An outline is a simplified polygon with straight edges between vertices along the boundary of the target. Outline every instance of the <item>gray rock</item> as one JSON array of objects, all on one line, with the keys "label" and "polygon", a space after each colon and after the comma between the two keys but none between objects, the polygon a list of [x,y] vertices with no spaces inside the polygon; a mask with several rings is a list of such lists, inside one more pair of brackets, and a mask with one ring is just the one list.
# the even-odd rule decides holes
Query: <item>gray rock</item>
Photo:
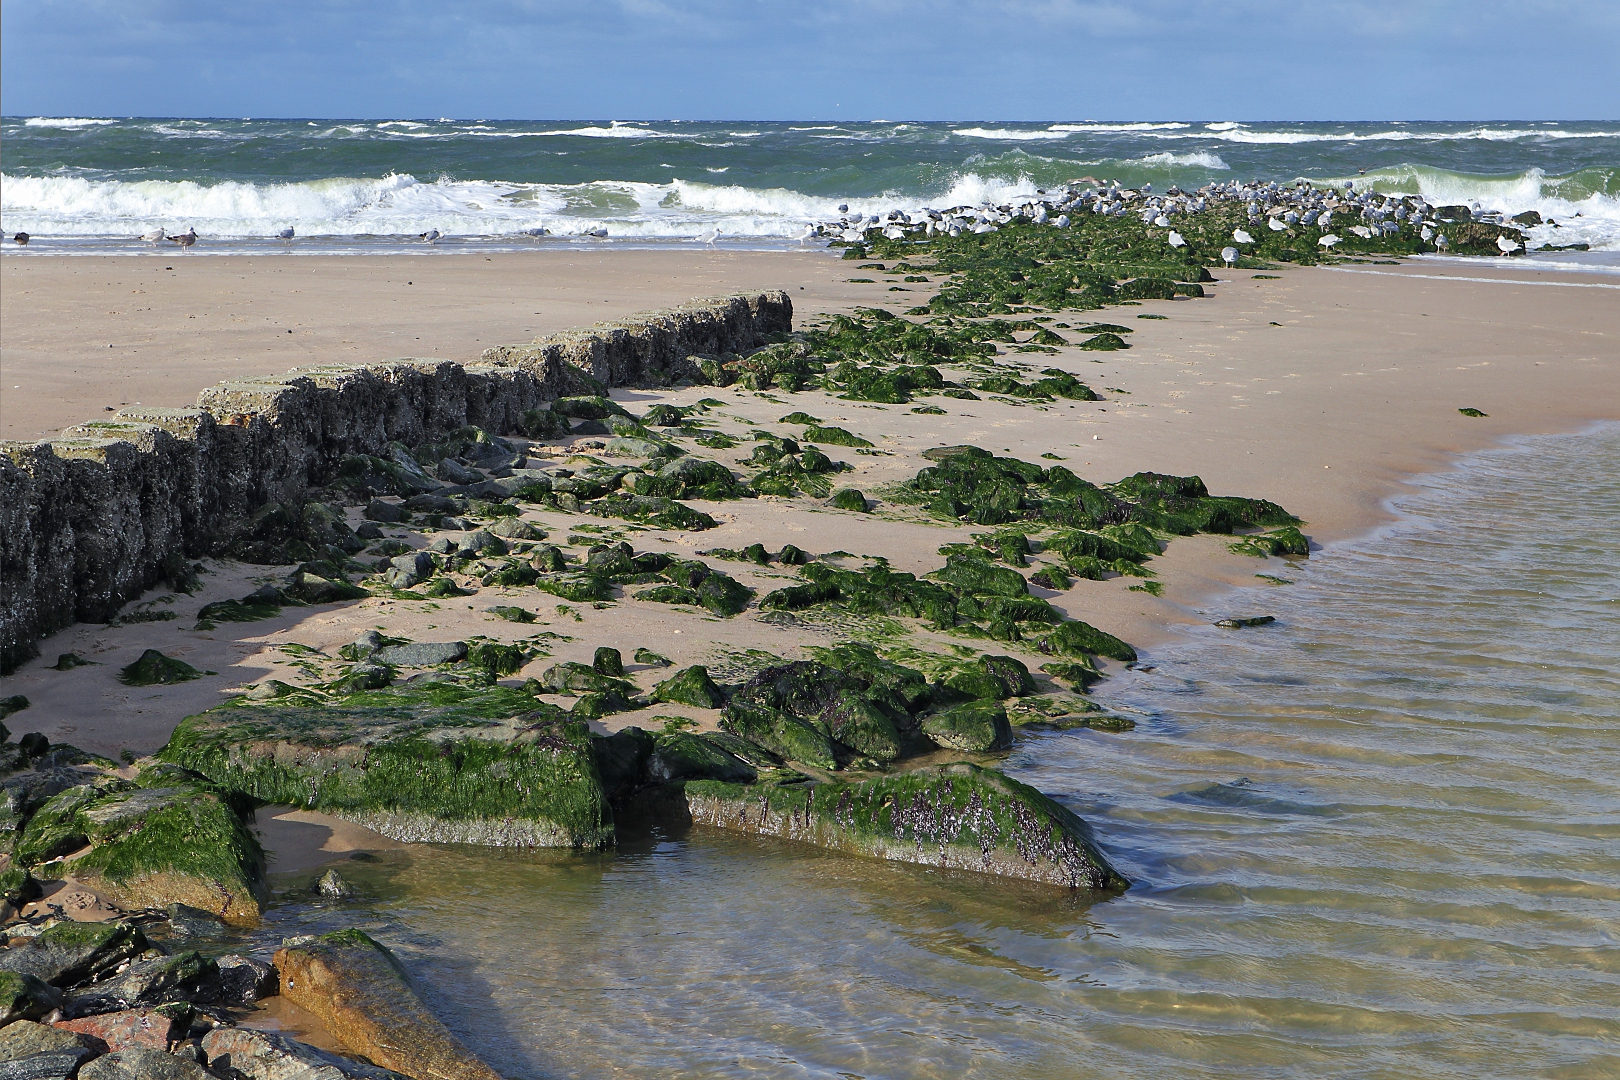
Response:
[{"label": "gray rock", "polygon": [[0,978],[0,1030],[20,1020],[36,1020],[47,1015],[61,1005],[62,992],[32,975],[10,973]]},{"label": "gray rock", "polygon": [[162,1051],[131,1047],[93,1059],[79,1070],[79,1080],[219,1080],[207,1070],[194,1059]]},{"label": "gray rock", "polygon": [[392,646],[380,650],[372,656],[376,662],[397,667],[427,667],[464,660],[467,655],[467,646],[465,641],[434,643],[416,643]]},{"label": "gray rock", "polygon": [[420,494],[407,499],[403,504],[405,508],[414,512],[449,514],[457,511],[458,505],[450,498],[436,494]]},{"label": "gray rock", "polygon": [[66,1080],[80,1070],[82,1065],[97,1056],[97,1051],[82,1047],[76,1047],[71,1049],[45,1052],[11,1060],[0,1061],[0,1080]]},{"label": "gray rock", "polygon": [[397,504],[391,503],[378,499],[373,499],[364,510],[364,517],[372,522],[399,523],[408,520],[410,516],[409,512]]},{"label": "gray rock", "polygon": [[490,527],[489,532],[495,536],[506,539],[528,541],[542,541],[548,538],[548,532],[534,524],[515,517],[502,519]]},{"label": "gray rock", "polygon": [[170,932],[177,937],[184,939],[195,938],[214,938],[223,934],[225,924],[215,915],[197,908],[173,902],[165,909],[168,917]]},{"label": "gray rock", "polygon": [[218,969],[216,963],[193,950],[134,964],[119,976],[95,984],[87,989],[68,996],[63,1005],[64,1016],[74,1018],[178,1001],[209,1000],[218,993]]},{"label": "gray rock", "polygon": [[214,1068],[221,1071],[233,1070],[248,1080],[405,1080],[400,1074],[326,1052],[280,1034],[239,1027],[217,1027],[202,1038],[201,1045]]},{"label": "gray rock", "polygon": [[385,578],[393,588],[407,589],[431,576],[434,571],[434,562],[428,553],[419,551],[393,558],[390,562],[392,569],[385,574]]},{"label": "gray rock", "polygon": [[279,991],[279,974],[274,966],[265,962],[234,954],[229,954],[218,959],[219,989],[214,1002],[228,1006],[242,1006],[277,995]]},{"label": "gray rock", "polygon": [[665,448],[663,444],[650,439],[634,436],[618,436],[608,440],[604,453],[609,455],[648,458],[657,456],[664,452]]},{"label": "gray rock", "polygon": [[345,657],[356,661],[364,659],[384,647],[384,637],[376,630],[371,630],[363,634],[354,641],[340,651]]},{"label": "gray rock", "polygon": [[379,526],[375,521],[368,520],[363,522],[355,529],[355,534],[359,539],[371,541],[382,538],[383,534]]},{"label": "gray rock", "polygon": [[11,1062],[43,1054],[85,1050],[93,1054],[106,1052],[106,1044],[90,1035],[58,1029],[49,1025],[22,1020],[0,1028],[0,1061]]},{"label": "gray rock", "polygon": [[99,924],[66,922],[57,924],[19,946],[0,950],[0,969],[33,976],[56,987],[68,987],[106,975],[147,948],[145,937],[138,929],[120,924],[108,923]]},{"label": "gray rock", "polygon": [[464,466],[452,459],[448,458],[441,460],[434,469],[435,473],[439,479],[451,484],[462,485],[468,485],[480,482],[485,478],[477,472]]}]

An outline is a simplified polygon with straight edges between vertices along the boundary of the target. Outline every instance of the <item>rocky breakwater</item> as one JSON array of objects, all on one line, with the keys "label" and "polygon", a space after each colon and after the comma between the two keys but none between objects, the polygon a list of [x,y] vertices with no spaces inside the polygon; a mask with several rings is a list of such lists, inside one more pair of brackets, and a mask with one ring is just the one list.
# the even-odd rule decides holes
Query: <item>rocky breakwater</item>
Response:
[{"label": "rocky breakwater", "polygon": [[189,574],[189,559],[226,547],[252,514],[267,506],[301,503],[306,492],[330,481],[348,457],[389,454],[389,444],[437,440],[470,425],[501,433],[520,430],[524,413],[571,394],[599,394],[614,385],[668,385],[699,361],[754,349],[791,328],[791,302],[782,291],[712,299],[491,353],[475,365],[413,359],[368,366],[326,365],[297,369],[284,376],[233,381],[203,391],[195,409],[124,409],[108,421],[78,426],[45,443],[0,443],[0,672],[37,653],[37,639],[77,621],[106,621],[125,603],[165,577],[178,587]]}]

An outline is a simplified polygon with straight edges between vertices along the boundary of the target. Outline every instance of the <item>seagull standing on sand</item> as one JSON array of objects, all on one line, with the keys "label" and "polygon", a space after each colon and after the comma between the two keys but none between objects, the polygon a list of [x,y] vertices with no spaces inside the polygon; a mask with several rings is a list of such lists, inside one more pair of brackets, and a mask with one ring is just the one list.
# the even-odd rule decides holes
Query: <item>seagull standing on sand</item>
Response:
[{"label": "seagull standing on sand", "polygon": [[1222,259],[1226,266],[1230,267],[1234,266],[1239,257],[1238,249],[1228,246],[1223,248],[1220,254]]},{"label": "seagull standing on sand", "polygon": [[196,243],[197,235],[193,227],[188,227],[187,233],[169,236],[166,238],[180,245],[182,250],[188,249]]},{"label": "seagull standing on sand", "polygon": [[715,226],[711,232],[704,235],[698,238],[707,246],[713,246],[721,234],[721,227]]},{"label": "seagull standing on sand", "polygon": [[160,242],[166,238],[165,231],[161,228],[153,228],[139,235],[139,239],[154,245]]}]

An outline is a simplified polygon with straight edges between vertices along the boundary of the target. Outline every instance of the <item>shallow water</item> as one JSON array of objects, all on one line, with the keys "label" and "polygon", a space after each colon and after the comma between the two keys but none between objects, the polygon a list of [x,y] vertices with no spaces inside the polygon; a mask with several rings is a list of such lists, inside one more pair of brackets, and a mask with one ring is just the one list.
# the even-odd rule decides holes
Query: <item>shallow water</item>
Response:
[{"label": "shallow water", "polygon": [[344,868],[373,898],[358,911],[294,903],[275,909],[262,941],[355,918],[397,949],[457,1031],[509,1077],[783,1076],[788,1077],[1612,1077],[1620,1074],[1620,554],[1620,424],[1582,435],[1528,438],[1425,480],[1400,504],[1407,517],[1382,535],[1321,553],[1286,574],[1295,581],[1209,614],[1275,614],[1272,627],[1207,633],[1147,660],[1156,667],[1104,684],[1097,696],[1138,716],[1134,733],[1055,732],[1023,741],[1008,767],[1086,816],[1134,889],[1106,902],[701,830],[595,858],[438,848]]}]

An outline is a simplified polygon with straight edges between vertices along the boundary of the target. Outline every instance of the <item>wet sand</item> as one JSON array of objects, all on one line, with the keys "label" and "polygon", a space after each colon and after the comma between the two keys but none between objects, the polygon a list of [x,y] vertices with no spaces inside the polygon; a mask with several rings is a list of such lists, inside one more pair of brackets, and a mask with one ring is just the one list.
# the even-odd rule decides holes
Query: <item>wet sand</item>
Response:
[{"label": "wet sand", "polygon": [[[718,426],[746,438],[750,423],[797,435],[778,418],[799,409],[871,439],[881,455],[829,449],[855,468],[837,480],[871,494],[916,472],[928,447],[965,442],[1033,461],[1049,453],[1087,479],[1106,483],[1142,469],[1202,476],[1213,493],[1269,498],[1307,519],[1305,531],[1318,546],[1363,533],[1388,518],[1385,502],[1409,478],[1508,435],[1564,431],[1620,414],[1620,298],[1588,278],[1484,262],[1278,270],[1275,277],[1223,270],[1208,299],[1151,302],[1062,317],[1063,322],[1113,321],[1133,327],[1130,351],[1003,357],[1071,370],[1108,400],[1039,405],[932,398],[947,415],[842,400],[817,392],[759,395],[739,388],[617,393],[632,410],[717,396],[728,405]],[[5,259],[4,423],[42,431],[94,417],[93,402],[183,405],[216,379],[320,361],[382,359],[406,352],[468,361],[489,345],[747,286],[790,288],[800,324],[817,313],[873,303],[901,309],[926,298],[929,285],[905,285],[821,253],[622,253],[378,258]],[[179,620],[117,627],[78,625],[43,642],[43,655],[0,683],[0,696],[25,693],[34,705],[7,723],[106,754],[157,750],[180,718],[219,703],[222,691],[295,671],[287,642],[330,651],[376,625],[421,641],[562,634],[522,675],[562,660],[588,661],[595,646],[651,647],[679,664],[712,663],[730,651],[757,647],[785,655],[839,638],[838,624],[774,626],[747,614],[726,621],[632,600],[564,615],[531,591],[484,590],[464,603],[421,604],[374,598],[339,607],[289,608],[273,620],[192,631],[196,608],[284,576],[285,570],[210,562],[202,594],[170,599]],[[1178,538],[1154,564],[1165,595],[1129,591],[1129,579],[1078,582],[1067,592],[1036,591],[1067,613],[1150,650],[1185,626],[1262,609],[1270,584],[1257,573],[1286,576],[1286,563],[1232,555],[1220,536]],[[720,521],[719,529],[634,540],[678,555],[754,542],[886,556],[896,568],[920,573],[939,567],[938,547],[969,532],[888,503],[869,516],[833,510],[814,499],[695,503]],[[115,672],[152,646],[217,675],[170,687],[121,686]],[[714,563],[762,593],[793,580],[787,568]],[[94,343],[120,334],[152,353],[136,370],[102,359]],[[589,518],[542,510],[526,514],[560,541]],[[542,608],[540,623],[514,626],[484,613],[496,602]],[[229,320],[251,302],[256,317],[300,326],[309,340]],[[69,650],[97,662],[68,674],[48,667]],[[127,295],[144,280],[144,312],[120,314]],[[649,722],[643,712],[608,719],[608,727]],[[644,668],[630,673],[645,689],[662,674]],[[324,838],[299,859],[324,858]],[[110,394],[119,379],[143,389]]]}]

